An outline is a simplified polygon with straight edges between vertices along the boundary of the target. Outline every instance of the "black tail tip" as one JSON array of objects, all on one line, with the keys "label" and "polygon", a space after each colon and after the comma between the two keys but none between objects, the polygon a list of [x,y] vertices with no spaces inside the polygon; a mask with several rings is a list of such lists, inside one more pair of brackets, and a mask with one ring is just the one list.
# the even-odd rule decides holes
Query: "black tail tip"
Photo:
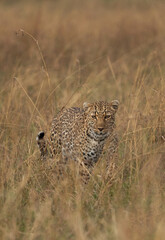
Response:
[{"label": "black tail tip", "polygon": [[37,140],[39,140],[43,139],[43,138],[45,134],[42,130],[41,132],[39,132],[37,136]]}]

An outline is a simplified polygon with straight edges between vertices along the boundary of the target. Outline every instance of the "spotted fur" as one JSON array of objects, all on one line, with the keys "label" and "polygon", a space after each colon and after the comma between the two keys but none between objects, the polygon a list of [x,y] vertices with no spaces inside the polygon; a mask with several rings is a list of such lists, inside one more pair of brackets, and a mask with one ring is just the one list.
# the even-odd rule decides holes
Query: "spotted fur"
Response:
[{"label": "spotted fur", "polygon": [[109,149],[109,156],[112,157],[116,150],[117,146],[117,139],[114,133],[115,125],[115,115],[117,111],[119,103],[116,99],[110,103],[103,101],[96,102],[91,104],[89,103],[84,103],[82,108],[73,107],[68,109],[64,109],[53,119],[52,126],[49,138],[45,138],[43,131],[38,134],[37,141],[41,154],[41,156],[45,158],[47,156],[53,157],[58,154],[61,154],[63,159],[65,162],[69,159],[80,162],[90,171],[98,160],[102,152],[107,139],[109,139],[110,144]]}]

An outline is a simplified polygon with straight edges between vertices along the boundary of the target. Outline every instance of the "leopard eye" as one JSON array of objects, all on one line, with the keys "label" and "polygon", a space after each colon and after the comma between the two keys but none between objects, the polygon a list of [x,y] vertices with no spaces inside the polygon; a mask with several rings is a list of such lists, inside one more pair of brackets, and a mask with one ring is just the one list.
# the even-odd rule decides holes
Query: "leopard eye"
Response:
[{"label": "leopard eye", "polygon": [[110,113],[109,115],[105,115],[105,119],[110,118],[111,117]]},{"label": "leopard eye", "polygon": [[91,114],[91,117],[94,119],[96,119],[96,114],[92,113],[94,114]]}]

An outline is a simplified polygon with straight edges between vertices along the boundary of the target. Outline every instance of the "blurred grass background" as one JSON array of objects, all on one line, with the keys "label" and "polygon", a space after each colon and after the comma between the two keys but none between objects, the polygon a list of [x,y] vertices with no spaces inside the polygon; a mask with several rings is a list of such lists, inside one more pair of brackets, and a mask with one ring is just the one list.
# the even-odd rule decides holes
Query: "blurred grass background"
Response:
[{"label": "blurred grass background", "polygon": [[[165,128],[164,124],[165,114],[165,86],[164,81],[165,67],[165,15],[165,6],[164,1],[110,0],[101,1],[97,0],[85,1],[72,0],[52,1],[12,1],[6,0],[0,2],[0,51],[0,160],[0,239],[99,239],[130,240],[139,239],[146,239],[163,240],[165,235],[164,225],[165,221],[165,163]],[[53,162],[40,162],[39,153],[35,140],[37,133],[42,129],[48,129],[54,115],[64,106],[82,106],[84,101],[109,100],[117,99],[121,102],[117,117],[117,129],[119,133],[119,156],[114,184],[109,185],[104,178],[105,173],[104,162],[106,155],[101,158],[94,173],[94,177],[84,189],[79,182],[74,171],[66,171],[66,176],[60,180],[56,178],[56,168]]]}]

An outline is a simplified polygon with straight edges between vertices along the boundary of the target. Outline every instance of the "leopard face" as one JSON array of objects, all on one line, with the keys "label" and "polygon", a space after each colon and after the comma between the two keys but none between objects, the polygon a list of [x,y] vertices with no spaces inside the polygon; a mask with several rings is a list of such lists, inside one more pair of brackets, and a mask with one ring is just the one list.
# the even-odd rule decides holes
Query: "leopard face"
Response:
[{"label": "leopard face", "polygon": [[119,103],[117,100],[115,100],[110,103],[109,103],[102,101],[96,102],[92,104],[88,103],[84,103],[83,107],[85,112],[85,123],[88,135],[93,137],[94,139],[99,140],[106,138],[112,132],[114,127],[115,127],[115,115],[117,111]]}]

